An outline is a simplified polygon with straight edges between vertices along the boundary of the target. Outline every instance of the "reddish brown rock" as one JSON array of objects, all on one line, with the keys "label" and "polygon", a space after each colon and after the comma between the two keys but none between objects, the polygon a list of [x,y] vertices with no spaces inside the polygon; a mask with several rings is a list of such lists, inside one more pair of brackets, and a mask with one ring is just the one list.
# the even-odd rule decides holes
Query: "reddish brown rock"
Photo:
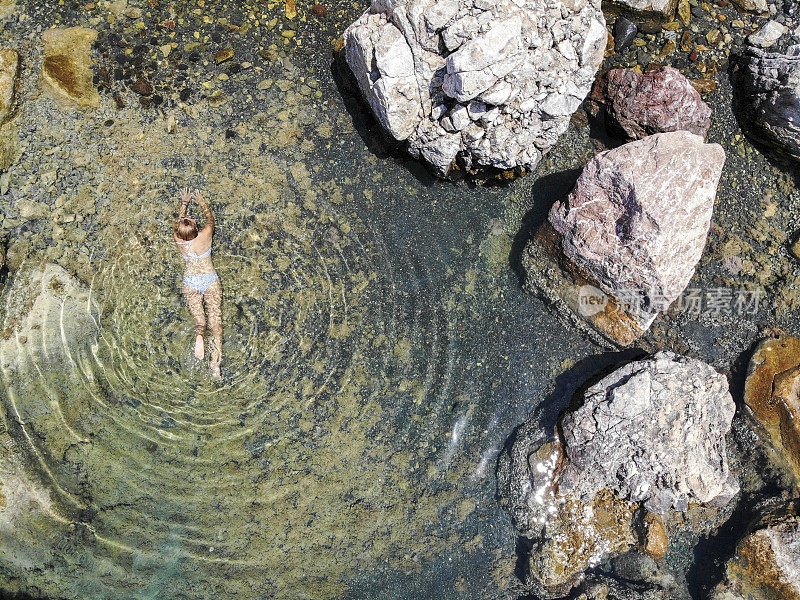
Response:
[{"label": "reddish brown rock", "polygon": [[[601,302],[590,310],[579,304],[570,306],[600,333],[620,344],[627,345],[647,330],[657,314],[666,310],[685,289],[703,252],[712,215],[717,186],[725,159],[723,148],[716,144],[705,144],[701,137],[685,131],[655,134],[599,154],[586,165],[574,189],[565,200],[556,203],[550,211],[549,220],[535,241],[558,252],[560,265],[573,276],[572,285],[591,285]],[[522,259],[528,273],[526,288],[535,291],[542,273],[535,265],[532,252]]]},{"label": "reddish brown rock", "polygon": [[630,69],[617,68],[609,70],[599,77],[592,94],[593,99],[603,106],[609,129],[629,139],[640,139],[651,134],[683,130],[706,137],[711,123],[711,110],[688,79],[673,67],[664,67],[642,74]]},{"label": "reddish brown rock", "polygon": [[755,418],[763,427],[765,433],[787,464],[796,481],[800,482],[800,339],[789,336],[765,340],[760,343],[751,360],[745,387],[745,401]]}]

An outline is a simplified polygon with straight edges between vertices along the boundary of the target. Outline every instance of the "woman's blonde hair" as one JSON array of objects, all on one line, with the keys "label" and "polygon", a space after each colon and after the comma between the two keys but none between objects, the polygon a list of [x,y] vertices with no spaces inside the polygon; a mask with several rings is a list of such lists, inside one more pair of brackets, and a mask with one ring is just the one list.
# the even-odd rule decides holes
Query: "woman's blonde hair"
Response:
[{"label": "woman's blonde hair", "polygon": [[197,223],[188,218],[182,218],[175,222],[174,231],[175,236],[184,241],[189,241],[197,237],[198,234]]}]

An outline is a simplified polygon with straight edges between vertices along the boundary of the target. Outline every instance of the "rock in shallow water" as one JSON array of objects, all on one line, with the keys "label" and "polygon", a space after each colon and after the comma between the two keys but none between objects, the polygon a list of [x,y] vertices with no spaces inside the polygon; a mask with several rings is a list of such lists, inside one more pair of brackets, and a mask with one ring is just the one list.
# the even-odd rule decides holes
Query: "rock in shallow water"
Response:
[{"label": "rock in shallow water", "polygon": [[[552,207],[548,220],[526,250],[523,262],[527,272],[526,289],[537,294],[547,277],[537,245],[562,265],[572,278],[556,291],[572,310],[607,338],[626,346],[644,333],[658,314],[666,310],[685,289],[703,252],[712,216],[716,190],[725,158],[722,146],[704,143],[702,137],[683,131],[654,135],[599,154],[587,164],[570,195]],[[597,306],[583,306],[583,290],[590,286],[599,297]]]},{"label": "rock in shallow water", "polygon": [[560,489],[590,499],[601,489],[610,488],[629,501],[642,501],[649,511],[659,514],[671,509],[685,511],[689,502],[717,505],[726,504],[738,491],[738,485],[728,466],[725,435],[730,429],[735,409],[726,378],[701,361],[662,352],[648,359],[634,362],[616,371],[587,390],[581,407],[565,416],[561,421],[567,464],[561,475]]},{"label": "rock in shallow water", "polygon": [[640,139],[652,134],[684,130],[706,138],[711,124],[711,110],[686,77],[673,67],[663,67],[644,74],[639,73],[631,69],[615,68],[604,73],[597,81],[591,96],[604,106],[607,126],[613,131],[618,131],[628,139]]},{"label": "rock in shallow water", "polygon": [[458,156],[465,168],[488,167],[507,169],[518,167],[532,169],[566,129],[571,115],[588,93],[606,48],[607,34],[599,0],[571,0],[552,2],[533,0],[487,2],[480,0],[375,0],[370,9],[344,32],[346,61],[355,76],[360,89],[380,124],[397,140],[404,141],[410,154],[431,164],[438,175],[446,175]]},{"label": "rock in shallow water", "polygon": [[535,420],[519,428],[509,451],[501,457],[498,475],[503,502],[511,511],[516,527],[533,542],[529,567],[535,593],[543,597],[564,596],[579,580],[586,569],[636,546],[659,557],[667,550],[669,529],[678,522],[700,530],[719,524],[717,509],[738,493],[738,484],[728,465],[725,435],[729,430],[735,409],[725,378],[703,362],[665,352],[621,367],[584,392],[577,408],[561,417],[555,442],[543,443],[540,425]]},{"label": "rock in shallow water", "polygon": [[766,146],[780,155],[800,161],[800,44],[789,48],[785,54],[748,47],[740,54],[732,58],[734,66],[732,77],[736,106],[736,112],[742,129],[757,142]]},{"label": "rock in shallow water", "polygon": [[800,600],[800,520],[795,502],[766,514],[755,525],[751,526],[751,532],[738,543],[734,556],[727,563],[724,579],[711,594],[710,600]]},{"label": "rock in shallow water", "polygon": [[98,93],[92,82],[91,60],[90,53],[92,44],[97,38],[97,32],[83,27],[74,27],[65,29],[50,29],[41,34],[44,47],[44,58],[40,80],[41,89],[61,106],[81,109],[98,107],[100,100]]},{"label": "rock in shallow water", "polygon": [[787,336],[780,338],[763,340],[756,349],[750,363],[745,388],[745,402],[755,418],[762,426],[768,438],[779,453],[781,461],[787,464],[796,481],[800,483],[800,339]]}]

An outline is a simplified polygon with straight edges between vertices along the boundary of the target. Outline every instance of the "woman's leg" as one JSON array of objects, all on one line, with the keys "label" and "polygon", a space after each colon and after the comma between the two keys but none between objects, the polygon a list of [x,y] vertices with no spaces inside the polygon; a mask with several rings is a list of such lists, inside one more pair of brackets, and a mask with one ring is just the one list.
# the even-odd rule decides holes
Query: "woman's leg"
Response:
[{"label": "woman's leg", "polygon": [[194,354],[199,359],[204,359],[204,342],[203,337],[205,333],[206,325],[206,320],[203,308],[203,295],[199,292],[184,284],[182,290],[187,302],[192,317],[194,322],[194,328],[196,333]]},{"label": "woman's leg", "polygon": [[220,280],[218,279],[209,286],[204,296],[209,327],[212,335],[214,346],[211,356],[210,363],[213,377],[221,378],[220,369],[222,342],[222,291]]}]

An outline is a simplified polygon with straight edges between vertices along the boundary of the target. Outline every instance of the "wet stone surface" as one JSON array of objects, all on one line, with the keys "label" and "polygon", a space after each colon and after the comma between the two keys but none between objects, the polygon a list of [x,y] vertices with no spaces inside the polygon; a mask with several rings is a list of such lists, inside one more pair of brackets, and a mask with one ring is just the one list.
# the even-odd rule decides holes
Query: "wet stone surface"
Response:
[{"label": "wet stone surface", "polygon": [[[18,358],[0,371],[2,535],[0,558],[0,589],[43,597],[81,599],[120,597],[134,588],[141,597],[188,598],[518,598],[526,593],[516,532],[496,498],[496,458],[519,423],[532,420],[548,432],[575,389],[598,370],[617,365],[623,357],[595,344],[520,287],[518,257],[530,234],[596,151],[615,144],[578,112],[563,137],[529,177],[500,185],[438,182],[419,164],[394,151],[331,56],[338,36],[367,8],[365,3],[90,1],[20,0],[0,29],[0,45],[20,52],[19,109],[1,134],[13,136],[13,163],[0,177],[0,233],[5,265],[0,273],[0,333]],[[788,252],[800,227],[800,199],[791,170],[771,162],[742,136],[731,111],[731,91],[725,70],[727,53],[766,19],[716,4],[696,4],[686,24],[638,33],[625,52],[608,56],[602,68],[668,62],[704,88],[713,112],[709,142],[722,144],[727,155],[708,246],[689,288],[765,290],[763,301],[750,314],[719,309],[669,310],[629,352],[669,349],[706,361],[737,382],[746,364],[740,358],[764,331],[799,327],[798,263]],[[224,291],[225,351],[221,386],[192,357],[190,319],[179,293],[180,262],[169,238],[177,188],[187,185],[204,189],[218,218],[214,252]],[[11,289],[46,262],[61,266],[99,306],[94,333],[62,348],[72,359],[48,361],[45,340],[64,340],[60,311],[41,312],[38,337],[17,326]],[[92,53],[101,106],[87,113],[61,109],[37,90],[45,28],[83,26],[99,32]],[[663,562],[697,591],[715,586],[722,574],[697,569],[718,551],[689,535],[671,544]],[[756,439],[734,418],[743,496],[777,485],[756,459]]]}]

